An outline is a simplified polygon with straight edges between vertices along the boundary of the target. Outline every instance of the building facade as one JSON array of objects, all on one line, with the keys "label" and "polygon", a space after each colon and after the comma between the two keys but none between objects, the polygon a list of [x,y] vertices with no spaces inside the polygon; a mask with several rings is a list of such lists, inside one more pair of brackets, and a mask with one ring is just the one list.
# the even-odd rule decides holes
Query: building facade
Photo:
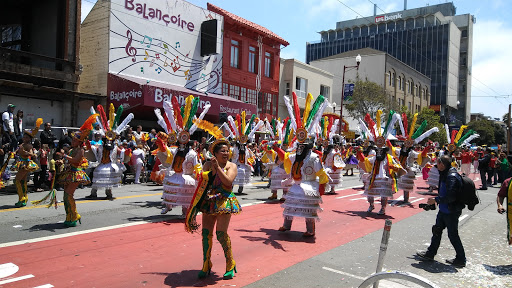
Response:
[{"label": "building facade", "polygon": [[[280,78],[281,80],[279,88],[278,109],[278,117],[283,119],[289,116],[284,100],[284,95],[291,97],[293,91],[297,94],[298,103],[302,114],[304,110],[307,94],[311,93],[315,99],[318,95],[322,95],[328,99],[331,104],[333,101],[331,90],[332,91],[334,75],[326,71],[301,62],[295,59],[281,59],[280,70]],[[327,108],[326,112],[331,112],[332,108]]]},{"label": "building facade", "polygon": [[277,117],[278,113],[280,72],[280,55],[281,45],[285,46],[290,45],[287,41],[266,28],[242,18],[208,2],[208,10],[224,16],[223,51],[224,56],[223,63],[223,86],[222,93],[238,100],[257,105],[260,118],[271,117]]},{"label": "building facade", "polygon": [[32,128],[38,116],[55,126],[76,126],[78,122],[77,111],[83,101],[98,101],[96,96],[77,92],[78,85],[82,68],[79,63],[79,46],[81,10],[81,1],[71,0],[60,1],[54,0],[37,1],[19,0],[7,0],[2,2],[2,9],[0,9],[0,109],[5,109],[9,103],[15,104],[17,109],[24,111],[23,127]]},{"label": "building facade", "polygon": [[473,25],[476,19],[471,14],[456,15],[456,9],[453,3],[440,4],[379,15],[340,22],[336,23],[336,28],[320,32],[321,36],[321,41],[307,43],[306,52],[306,63],[341,53],[368,47],[385,52],[430,78],[432,83],[430,104],[439,105],[440,115],[445,116],[454,115],[459,122],[469,122],[470,115],[472,45]]},{"label": "building facade", "polygon": [[[336,102],[339,106],[341,102],[342,88],[342,82],[344,66],[355,66],[355,56],[360,55],[362,59],[358,69],[352,68],[346,70],[345,75],[345,84],[356,81],[357,76],[363,80],[374,82],[385,88],[390,101],[398,105],[407,107],[411,113],[415,113],[426,107],[430,107],[430,95],[431,79],[392,56],[384,52],[369,48],[365,48],[347,52],[310,62],[310,65],[333,74],[334,77],[332,102]],[[357,119],[349,118],[348,111],[344,108],[343,113],[344,118],[349,124],[350,130],[355,131],[358,124]],[[349,103],[344,100],[344,104]]]}]

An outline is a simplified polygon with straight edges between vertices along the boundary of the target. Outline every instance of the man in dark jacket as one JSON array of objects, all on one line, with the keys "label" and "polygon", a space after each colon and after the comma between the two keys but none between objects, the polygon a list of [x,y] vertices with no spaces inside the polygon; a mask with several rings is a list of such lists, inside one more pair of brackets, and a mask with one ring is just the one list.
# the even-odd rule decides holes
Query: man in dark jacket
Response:
[{"label": "man in dark jacket", "polygon": [[431,243],[427,250],[423,252],[417,252],[417,255],[423,260],[432,261],[437,253],[441,240],[443,230],[446,228],[448,232],[448,237],[456,252],[456,257],[451,260],[446,260],[447,263],[459,268],[465,267],[466,263],[465,251],[458,233],[458,224],[464,204],[457,201],[457,192],[462,188],[462,180],[456,169],[451,166],[451,157],[447,155],[443,155],[438,159],[437,166],[440,173],[439,188],[439,196],[428,200],[427,204],[432,205],[439,205],[439,211],[437,215],[436,222],[432,229],[433,235],[431,239]]},{"label": "man in dark jacket", "polygon": [[479,163],[478,167],[480,171],[482,186],[479,190],[487,190],[487,183],[486,178],[487,180],[486,174],[488,173],[491,156],[490,154],[491,150],[490,148],[486,148],[483,153],[484,153],[484,156],[479,159]]},{"label": "man in dark jacket", "polygon": [[54,140],[56,140],[56,136],[52,133],[51,128],[51,123],[46,123],[43,130],[40,135],[41,144],[48,144],[49,148],[54,150],[55,146]]}]

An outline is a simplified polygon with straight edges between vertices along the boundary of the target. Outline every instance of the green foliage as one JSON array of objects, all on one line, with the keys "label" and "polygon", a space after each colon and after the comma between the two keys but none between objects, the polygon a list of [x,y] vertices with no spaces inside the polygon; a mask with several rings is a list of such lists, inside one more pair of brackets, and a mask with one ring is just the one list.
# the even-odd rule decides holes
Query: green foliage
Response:
[{"label": "green foliage", "polygon": [[389,97],[386,93],[385,89],[381,86],[374,82],[369,81],[368,79],[362,80],[358,77],[356,80],[353,93],[352,100],[344,105],[350,115],[356,119],[361,118],[362,120],[368,112],[374,120],[377,110],[389,110]]},{"label": "green foliage", "polygon": [[486,119],[476,121],[472,121],[467,124],[469,128],[474,130],[481,136],[473,141],[477,145],[487,145],[504,144],[506,141],[505,133],[500,125],[491,121]]},{"label": "green foliage", "polygon": [[[427,121],[427,126],[424,131],[426,131],[434,127],[438,127],[439,132],[431,135],[428,139],[434,142],[438,142],[441,146],[447,144],[447,140],[446,133],[444,126],[440,122],[440,116],[435,114],[435,111],[425,106],[418,114],[417,125],[425,120]],[[412,121],[412,115],[409,119],[409,121]],[[410,127],[411,122],[408,126]]]}]

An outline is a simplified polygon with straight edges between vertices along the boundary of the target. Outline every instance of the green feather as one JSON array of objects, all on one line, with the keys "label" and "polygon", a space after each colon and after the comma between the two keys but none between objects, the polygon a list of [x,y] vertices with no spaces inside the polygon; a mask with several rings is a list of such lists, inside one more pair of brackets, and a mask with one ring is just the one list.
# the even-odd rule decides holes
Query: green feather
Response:
[{"label": "green feather", "polygon": [[309,115],[305,126],[303,126],[307,129],[309,129],[309,126],[314,118],[320,107],[324,101],[325,97],[321,95],[319,95],[316,99],[311,110]]},{"label": "green feather", "polygon": [[471,129],[472,130],[470,130],[463,136],[462,136],[456,144],[457,147],[459,147],[464,141],[465,140],[471,136],[472,135],[476,133],[476,131],[475,131]]},{"label": "green feather", "polygon": [[180,108],[182,119],[184,120],[182,121],[187,121],[187,119],[183,119],[184,117],[184,115],[185,105],[181,106],[181,110]]},{"label": "green feather", "polygon": [[385,133],[389,130],[387,130],[390,123],[393,117],[393,114],[395,114],[395,111],[391,110],[390,111],[388,117],[387,122],[384,129],[384,133]]},{"label": "green feather", "polygon": [[250,121],[249,122],[246,126],[245,136],[246,135],[248,135],[250,133],[252,124],[254,121],[256,117],[256,114],[253,114],[251,117]]},{"label": "green feather", "polygon": [[274,119],[272,119],[271,124],[274,136],[277,134],[276,120]]},{"label": "green feather", "polygon": [[190,129],[191,125],[192,127],[194,117],[198,109],[199,103],[199,97],[195,97],[192,103],[190,112],[189,117],[187,121],[186,130]]},{"label": "green feather", "polygon": [[291,120],[290,118],[287,122],[286,130],[283,141],[283,144],[289,144],[288,141],[288,139],[290,131]]},{"label": "green feather", "polygon": [[411,138],[414,139],[415,139],[421,135],[427,126],[427,122],[428,121],[424,120],[418,129],[414,133]]},{"label": "green feather", "polygon": [[324,126],[325,120],[323,116],[320,121],[321,132],[321,136],[325,135],[324,134],[325,127]]},{"label": "green feather", "polygon": [[117,110],[117,112],[114,120],[113,129],[117,128],[117,126],[118,126],[120,122],[119,123],[122,114],[123,112],[123,105],[120,105]]}]

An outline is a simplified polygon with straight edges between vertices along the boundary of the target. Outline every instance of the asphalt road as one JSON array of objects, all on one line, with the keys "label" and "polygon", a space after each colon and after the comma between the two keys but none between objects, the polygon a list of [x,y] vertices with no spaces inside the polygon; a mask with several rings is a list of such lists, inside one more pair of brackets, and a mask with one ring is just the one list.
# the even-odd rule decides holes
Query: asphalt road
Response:
[{"label": "asphalt road", "polygon": [[[456,269],[444,263],[445,259],[454,258],[454,252],[445,234],[435,262],[426,263],[418,261],[414,256],[416,251],[426,249],[431,237],[431,227],[435,221],[436,211],[423,211],[416,206],[428,197],[414,192],[410,201],[416,201],[409,207],[394,207],[388,210],[388,218],[365,214],[366,202],[352,187],[361,187],[358,176],[344,178],[344,188],[336,195],[324,197],[325,214],[334,212],[353,221],[343,227],[321,221],[317,225],[317,230],[323,230],[322,235],[318,232],[316,243],[300,247],[298,255],[282,254],[280,258],[288,258],[258,264],[277,272],[255,279],[245,287],[356,287],[375,271],[383,228],[374,229],[369,233],[364,232],[371,226],[379,225],[384,226],[384,219],[393,220],[388,248],[383,269],[407,271],[422,276],[442,287],[512,287],[512,266],[510,262],[512,252],[506,242],[506,218],[496,212],[495,198],[498,190],[494,188],[479,193],[482,203],[473,212],[465,209],[461,217],[460,232],[468,259],[467,268]],[[131,185],[114,189],[115,201],[83,199],[90,192],[90,188],[78,189],[76,195],[78,211],[82,216],[82,225],[72,228],[64,228],[62,222],[65,217],[63,206],[58,209],[30,205],[24,208],[12,208],[18,196],[8,191],[0,192],[0,263],[15,262],[7,247],[24,247],[22,243],[67,236],[71,233],[78,234],[104,230],[113,232],[149,222],[164,223],[178,222],[179,209],[160,216],[160,200],[162,187],[151,184]],[[265,183],[255,179],[251,186],[245,188],[246,195],[236,196],[244,207],[270,204],[266,199],[271,194]],[[171,283],[164,281],[162,285],[150,286],[138,284],[132,287],[154,287],[171,286],[176,287],[197,286],[195,282]],[[382,281],[380,287],[404,287],[404,281]],[[232,282],[219,280],[206,284],[213,286],[233,286]],[[254,209],[246,213],[256,213],[254,218],[269,216],[260,213],[266,209]],[[297,219],[292,230],[304,231],[304,224]],[[45,193],[29,193],[29,200],[41,199]],[[331,239],[334,245],[321,244],[320,236]],[[353,239],[341,245],[335,243],[338,238]],[[20,282],[4,287],[35,287],[31,286],[19,286]],[[335,222],[329,215],[323,221]],[[319,244],[330,247],[323,252]],[[280,244],[283,239],[277,238],[273,244]],[[170,248],[169,254],[181,252]],[[300,253],[314,256],[300,258]],[[332,228],[332,234],[321,227]],[[277,226],[281,220],[277,219],[272,225]],[[234,279],[245,276],[241,272]],[[62,192],[58,192],[58,198],[62,199]],[[405,211],[410,214],[397,216]],[[272,248],[266,245],[265,252]],[[266,227],[274,231],[277,227]],[[274,232],[268,232],[271,239]],[[252,259],[243,259],[242,263]]]}]

